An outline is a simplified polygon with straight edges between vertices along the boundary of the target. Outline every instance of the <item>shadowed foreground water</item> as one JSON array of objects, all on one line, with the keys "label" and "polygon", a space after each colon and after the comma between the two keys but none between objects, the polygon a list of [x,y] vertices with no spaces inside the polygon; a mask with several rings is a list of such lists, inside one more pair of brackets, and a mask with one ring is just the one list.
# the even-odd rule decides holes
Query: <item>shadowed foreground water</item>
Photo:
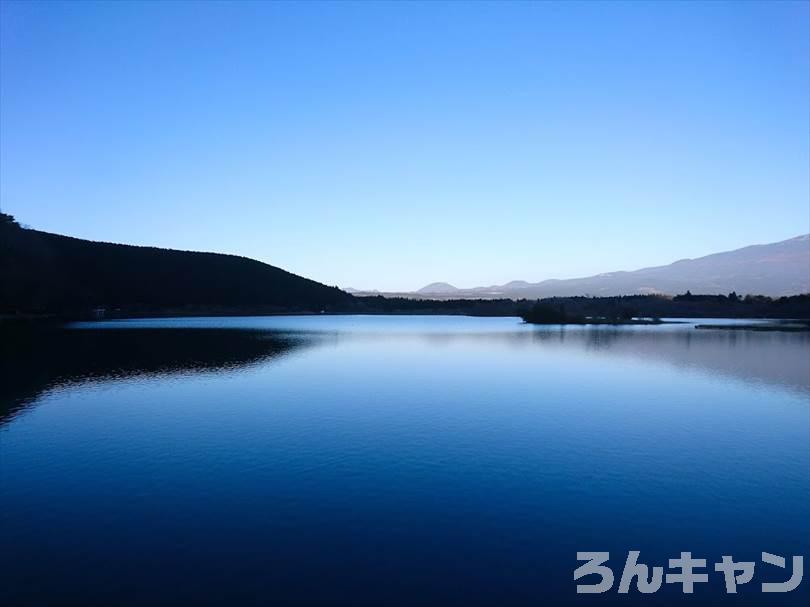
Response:
[{"label": "shadowed foreground water", "polygon": [[[790,595],[762,595],[760,583],[785,580],[790,574],[760,563],[760,552],[810,557],[810,339],[809,334],[696,330],[690,324],[647,327],[530,327],[514,319],[446,317],[280,317],[130,321],[78,324],[69,329],[6,336],[3,343],[0,421],[0,499],[2,503],[2,603],[9,605],[397,605],[686,604],[805,605],[810,595],[810,561],[801,587]],[[714,563],[724,555],[758,563],[754,580],[726,596],[721,574],[714,572],[688,596],[669,583],[652,596],[615,594],[627,550],[641,550],[641,562],[665,566],[683,550]],[[575,595],[576,551],[610,551],[617,584],[606,595]]]}]

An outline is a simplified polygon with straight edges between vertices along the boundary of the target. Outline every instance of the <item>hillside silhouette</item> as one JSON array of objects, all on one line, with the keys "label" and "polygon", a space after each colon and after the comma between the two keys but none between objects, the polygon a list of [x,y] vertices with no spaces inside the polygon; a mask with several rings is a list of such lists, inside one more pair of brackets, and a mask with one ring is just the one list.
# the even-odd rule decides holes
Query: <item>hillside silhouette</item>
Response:
[{"label": "hillside silhouette", "polygon": [[80,314],[98,308],[119,309],[144,312],[195,307],[203,311],[207,308],[254,310],[264,312],[317,312],[334,309],[352,303],[352,296],[335,287],[330,287],[258,261],[233,255],[184,251],[90,241],[23,228],[10,215],[0,214],[0,313]]},{"label": "hillside silhouette", "polygon": [[355,296],[258,261],[233,255],[184,251],[90,241],[23,228],[10,215],[0,214],[0,315],[53,315],[66,318],[92,317],[98,310],[108,317],[234,315],[301,313],[419,314],[453,314],[479,316],[522,316],[531,322],[548,323],[571,322],[593,317],[626,321],[634,317],[741,318],[810,318],[810,294],[774,298],[758,295],[693,295],[690,291],[678,296],[638,295],[611,297],[586,297],[445,299],[431,294],[422,298],[371,296]]}]

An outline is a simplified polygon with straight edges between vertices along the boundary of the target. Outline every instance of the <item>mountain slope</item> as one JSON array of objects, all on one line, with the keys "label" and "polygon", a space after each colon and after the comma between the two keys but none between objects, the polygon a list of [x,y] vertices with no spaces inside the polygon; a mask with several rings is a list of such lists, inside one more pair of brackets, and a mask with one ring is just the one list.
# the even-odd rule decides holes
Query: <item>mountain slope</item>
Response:
[{"label": "mountain slope", "polygon": [[452,294],[460,290],[448,283],[444,282],[434,282],[423,287],[417,291],[417,293],[426,295],[439,293],[446,294]]},{"label": "mountain slope", "polygon": [[694,259],[684,259],[665,266],[650,267],[634,271],[621,271],[574,279],[550,280],[534,283],[514,281],[501,286],[454,290],[446,293],[433,290],[431,295],[441,297],[493,297],[530,298],[585,295],[604,296],[656,293],[675,294],[690,290],[694,293],[725,294],[734,291],[741,294],[758,294],[778,296],[810,292],[810,234],[783,241],[764,245],[755,245]]},{"label": "mountain slope", "polygon": [[88,241],[19,227],[6,215],[0,218],[0,312],[64,312],[82,310],[98,306],[127,307],[137,306],[151,308],[186,306],[259,306],[280,310],[317,310],[354,301],[352,296],[334,287],[329,287],[252,259],[223,254],[183,251]]}]

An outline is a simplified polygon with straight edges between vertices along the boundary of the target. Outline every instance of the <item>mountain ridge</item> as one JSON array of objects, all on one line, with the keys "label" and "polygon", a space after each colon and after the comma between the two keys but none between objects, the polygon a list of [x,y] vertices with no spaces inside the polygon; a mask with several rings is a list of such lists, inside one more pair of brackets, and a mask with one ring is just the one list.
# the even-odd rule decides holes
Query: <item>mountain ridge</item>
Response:
[{"label": "mountain ridge", "polygon": [[606,272],[585,277],[565,279],[548,279],[537,282],[514,280],[504,284],[487,287],[457,288],[443,292],[436,286],[449,283],[433,283],[414,292],[397,294],[407,296],[428,295],[439,298],[533,298],[576,296],[611,296],[659,293],[673,295],[690,290],[695,293],[726,294],[733,291],[743,294],[759,294],[773,296],[792,295],[810,292],[810,233],[773,243],[756,244],[694,258],[683,258],[666,265],[643,267],[639,269]]},{"label": "mountain ridge", "polygon": [[423,287],[415,292],[423,294],[444,293],[454,293],[459,291],[459,289],[451,284],[444,282],[433,282]]},{"label": "mountain ridge", "polygon": [[319,311],[352,303],[354,297],[335,287],[331,287],[250,258],[220,253],[200,252],[93,241],[20,227],[10,215],[1,215],[0,223],[0,313],[68,313],[97,308],[123,308],[162,309],[188,307],[251,307],[271,311]]}]

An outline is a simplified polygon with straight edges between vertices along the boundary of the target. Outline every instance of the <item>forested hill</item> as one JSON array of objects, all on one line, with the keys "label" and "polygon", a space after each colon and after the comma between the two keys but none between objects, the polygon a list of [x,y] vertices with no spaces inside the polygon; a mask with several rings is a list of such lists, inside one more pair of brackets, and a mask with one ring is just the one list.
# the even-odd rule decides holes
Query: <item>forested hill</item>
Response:
[{"label": "forested hill", "polygon": [[330,287],[258,261],[232,255],[174,250],[96,242],[22,228],[8,215],[0,214],[0,313],[43,313],[74,314],[100,307],[151,310],[209,306],[226,308],[259,309],[265,312],[310,311],[315,312],[351,305],[353,297],[335,287]]}]

